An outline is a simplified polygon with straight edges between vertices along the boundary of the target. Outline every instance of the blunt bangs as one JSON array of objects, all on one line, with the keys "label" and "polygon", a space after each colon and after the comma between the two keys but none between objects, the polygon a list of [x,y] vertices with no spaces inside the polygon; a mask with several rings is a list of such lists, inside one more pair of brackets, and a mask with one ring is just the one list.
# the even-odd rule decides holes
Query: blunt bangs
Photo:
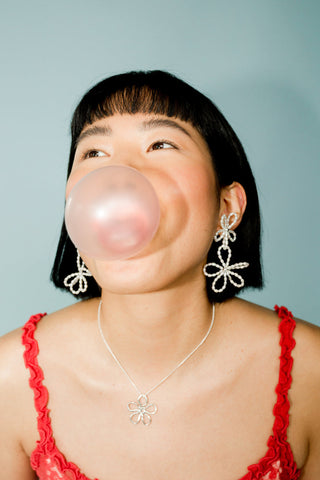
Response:
[{"label": "blunt bangs", "polygon": [[[70,160],[74,157],[77,141],[83,129],[100,119],[117,114],[132,114],[141,113],[167,116],[176,118],[191,123],[204,138],[207,134],[203,126],[203,118],[200,118],[199,112],[210,110],[213,105],[210,100],[191,86],[169,73],[160,71],[151,71],[149,72],[130,72],[105,79],[85,94],[74,113],[71,125],[72,145],[71,143]],[[69,165],[68,174],[70,173],[71,165]]]}]

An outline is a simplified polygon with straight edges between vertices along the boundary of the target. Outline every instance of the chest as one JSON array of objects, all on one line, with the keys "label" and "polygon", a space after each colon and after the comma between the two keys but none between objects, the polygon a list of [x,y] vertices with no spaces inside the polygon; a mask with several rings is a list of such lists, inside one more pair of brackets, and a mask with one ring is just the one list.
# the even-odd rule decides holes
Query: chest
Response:
[{"label": "chest", "polygon": [[[254,384],[255,375],[253,370],[251,375],[235,375],[219,384],[211,380],[206,384],[201,381],[190,386],[178,385],[173,394],[169,385],[149,394],[149,402],[157,405],[157,413],[151,415],[152,422],[148,427],[141,423],[131,424],[127,404],[132,401],[137,402],[135,392],[124,385],[111,385],[108,390],[92,389],[82,390],[78,382],[69,382],[68,387],[53,390],[50,400],[52,427],[57,446],[67,459],[78,465],[88,478],[106,480],[111,478],[137,480],[151,479],[198,480],[238,480],[246,474],[248,466],[259,461],[267,452],[267,441],[272,432],[274,418],[272,412],[276,397],[267,374],[265,381]],[[303,457],[303,446],[299,436],[298,425],[290,426],[290,435],[296,455],[296,460]],[[28,447],[31,452],[34,448],[38,435],[34,425]]]}]

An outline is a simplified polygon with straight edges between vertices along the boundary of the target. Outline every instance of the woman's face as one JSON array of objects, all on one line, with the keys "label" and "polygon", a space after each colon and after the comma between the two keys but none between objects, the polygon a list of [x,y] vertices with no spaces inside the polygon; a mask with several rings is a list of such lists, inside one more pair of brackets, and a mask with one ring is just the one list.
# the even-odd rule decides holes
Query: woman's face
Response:
[{"label": "woman's face", "polygon": [[130,259],[118,261],[101,261],[81,255],[86,264],[101,287],[112,292],[123,293],[143,292],[160,290],[191,278],[203,280],[202,268],[219,221],[219,205],[214,171],[210,154],[206,142],[192,125],[178,119],[160,115],[140,114],[118,114],[98,120],[84,129],[79,137],[73,165],[67,184],[66,196],[80,179],[93,170],[110,165],[125,165],[138,169],[151,183],[159,199],[161,215],[159,228],[151,242],[138,254]]}]

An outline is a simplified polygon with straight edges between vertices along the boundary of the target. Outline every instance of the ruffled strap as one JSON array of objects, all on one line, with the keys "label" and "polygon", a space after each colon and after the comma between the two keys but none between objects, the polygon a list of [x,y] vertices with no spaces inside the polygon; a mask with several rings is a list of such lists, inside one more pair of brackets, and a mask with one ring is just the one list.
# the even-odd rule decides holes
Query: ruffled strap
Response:
[{"label": "ruffled strap", "polygon": [[[293,364],[292,351],[296,344],[293,334],[296,324],[292,313],[285,307],[278,307],[277,305],[274,307],[281,321],[278,328],[281,335],[280,342],[281,350],[280,357],[279,380],[275,390],[277,397],[276,405],[274,405],[273,412],[275,418],[273,428],[273,434],[270,438],[268,444],[270,448],[269,452],[277,452],[275,459],[276,460],[272,465],[274,468],[273,474],[277,475],[277,463],[279,469],[278,478],[282,480],[296,480],[300,477],[301,473],[296,464],[291,447],[287,440],[287,429],[289,425],[289,417],[290,403],[288,397],[288,393],[292,383],[292,378],[291,373]],[[270,478],[273,478],[271,473]]]},{"label": "ruffled strap", "polygon": [[38,431],[40,438],[37,442],[37,446],[32,453],[30,459],[31,466],[37,473],[39,480],[61,480],[89,480],[74,463],[67,461],[62,453],[56,446],[51,425],[50,410],[47,408],[49,396],[47,388],[43,384],[44,377],[43,372],[38,363],[39,346],[37,340],[33,337],[38,323],[46,314],[38,314],[31,317],[23,328],[22,343],[25,347],[24,355],[24,360],[26,367],[30,372],[29,384],[34,393],[34,403],[38,415],[37,417]]},{"label": "ruffled strap", "polygon": [[46,453],[52,451],[54,444],[51,422],[49,415],[49,411],[47,407],[48,401],[48,390],[43,384],[44,375],[42,370],[38,363],[37,357],[39,353],[38,341],[33,337],[37,324],[45,314],[38,314],[30,317],[30,318],[23,328],[22,343],[25,347],[24,355],[23,355],[26,368],[29,369],[30,375],[29,384],[34,393],[34,402],[36,410],[38,414],[37,421],[40,438],[37,442],[37,447],[35,451],[37,454]]},{"label": "ruffled strap", "polygon": [[275,390],[277,397],[276,403],[273,409],[274,418],[273,433],[269,438],[267,443],[268,447],[267,454],[258,463],[248,467],[248,473],[240,480],[281,480],[298,480],[302,472],[297,467],[290,444],[287,441],[287,430],[289,423],[289,414],[290,404],[288,398],[288,394],[292,381],[291,372],[293,363],[293,359],[291,353],[296,343],[293,337],[293,333],[296,323],[291,312],[284,307],[279,307],[276,305],[275,310],[281,320],[278,329],[281,334],[280,341],[281,350],[280,357],[279,380]]},{"label": "ruffled strap", "polygon": [[276,304],[275,309],[281,321],[279,325],[279,330],[281,334],[280,344],[281,348],[280,361],[279,382],[276,388],[277,397],[277,401],[274,407],[273,411],[275,418],[273,429],[274,435],[280,444],[287,441],[287,430],[289,423],[289,414],[290,404],[288,398],[288,394],[292,381],[291,371],[293,364],[293,360],[291,353],[296,343],[293,337],[293,333],[296,323],[291,312],[284,307],[278,307]]}]

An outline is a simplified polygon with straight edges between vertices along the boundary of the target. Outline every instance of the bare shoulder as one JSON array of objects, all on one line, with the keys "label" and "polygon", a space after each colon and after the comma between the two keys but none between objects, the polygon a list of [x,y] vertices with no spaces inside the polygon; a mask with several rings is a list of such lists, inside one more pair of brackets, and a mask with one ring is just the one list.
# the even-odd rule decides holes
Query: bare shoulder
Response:
[{"label": "bare shoulder", "polygon": [[[85,325],[90,323],[91,317],[96,315],[98,301],[95,299],[83,301],[44,316],[37,324],[34,335],[40,347],[55,343],[55,341],[64,337],[69,340],[77,336],[81,337],[85,337]],[[24,354],[25,348],[22,341],[23,331],[22,327],[8,333],[0,338],[0,380],[1,384],[11,388],[16,388],[28,385],[29,374],[24,363]],[[59,348],[59,344],[55,344],[55,349]],[[79,329],[79,324],[84,328]],[[42,348],[42,353],[46,349]],[[50,348],[49,352],[54,349]]]},{"label": "bare shoulder", "polygon": [[1,471],[5,478],[9,478],[13,480],[30,480],[35,478],[34,473],[31,469],[28,456],[24,448],[24,444],[23,440],[25,432],[28,428],[25,421],[26,417],[25,413],[28,408],[32,407],[33,401],[31,393],[28,388],[28,375],[23,362],[23,346],[21,341],[22,329],[17,329],[0,338],[0,442],[1,446],[0,453],[0,457]]},{"label": "bare shoulder", "polygon": [[[22,342],[23,330],[23,326],[10,332],[0,338],[0,389],[6,392],[6,396],[1,396],[1,402],[5,402],[8,407],[21,411],[22,404],[24,404],[25,397],[20,395],[29,393],[29,373],[25,365],[24,358],[25,347]],[[62,335],[70,328],[70,323],[77,321],[82,316],[86,317],[88,308],[85,302],[81,302],[53,313],[42,318],[36,329],[35,338],[40,338],[49,343],[55,336]],[[82,312],[84,308],[84,315]]]},{"label": "bare shoulder", "polygon": [[24,424],[26,411],[30,405],[33,407],[33,397],[29,385],[29,373],[25,365],[24,358],[25,348],[22,341],[23,333],[23,328],[21,327],[10,332],[0,338],[0,391],[5,392],[0,397],[0,410],[3,414],[1,416],[1,431],[5,427],[3,422],[7,421],[10,426],[10,434],[15,435],[19,442],[22,440],[22,429],[19,427]]},{"label": "bare shoulder", "polygon": [[320,403],[320,327],[300,319],[296,319],[296,327],[294,337],[296,341],[296,345],[293,351],[294,367],[292,375],[297,383],[299,390],[297,388],[297,400],[301,417],[304,419],[307,436],[309,443],[309,453],[303,472],[301,479],[307,479],[320,478],[320,411],[319,407]]},{"label": "bare shoulder", "polygon": [[[237,311],[237,318],[247,323],[253,331],[260,331],[261,329],[265,329],[271,331],[278,326],[280,320],[279,316],[274,309],[270,309],[241,299],[235,298],[230,301],[230,303],[232,314]],[[296,325],[293,336],[296,340],[296,346],[294,350],[300,349],[304,346],[308,345],[311,347],[310,354],[319,355],[320,327],[301,319],[295,317],[293,311],[292,313]],[[288,312],[291,313],[289,308]]]},{"label": "bare shoulder", "polygon": [[[306,443],[306,455],[301,455],[305,460],[301,479],[310,479],[320,478],[320,411],[319,407],[320,403],[320,327],[301,319],[293,317],[295,321],[295,327],[292,335],[295,341],[295,345],[291,353],[293,359],[292,376],[292,384],[289,392],[290,408],[290,424],[294,428],[289,431],[289,439],[298,452],[298,444]],[[248,329],[256,342],[258,338],[261,346],[265,342],[268,347],[272,345],[281,320],[274,311],[242,300],[235,300],[240,320],[245,323],[241,326]]]},{"label": "bare shoulder", "polygon": [[[28,376],[23,359],[25,348],[22,340],[24,327],[20,327],[0,337],[0,382],[8,387],[13,386],[18,387],[18,385],[25,382],[25,380]],[[63,320],[74,317],[75,306],[71,306],[45,316],[41,320],[36,328],[37,334],[38,336],[38,331],[51,333],[62,328],[63,326]]]},{"label": "bare shoulder", "polygon": [[[29,457],[35,446],[38,438],[37,425],[37,416],[34,403],[34,395],[29,383],[30,373],[26,367],[24,359],[25,347],[22,342],[23,328],[18,328],[0,338],[0,443],[2,447],[0,451],[0,458],[1,472],[5,477],[14,480],[35,480],[35,475],[30,465]],[[38,322],[35,335],[41,350],[45,355],[52,356],[60,349],[57,356],[62,356],[65,349],[59,339],[63,338],[67,339],[71,337],[70,330],[77,333],[76,323],[82,318],[87,319],[90,315],[90,309],[92,309],[92,302],[79,302],[79,303],[45,316]]]},{"label": "bare shoulder", "polygon": [[23,361],[23,356],[24,348],[22,344],[22,328],[18,328],[5,335],[0,338],[0,385],[4,387],[5,391],[9,396],[11,391],[16,391],[21,381],[25,381],[27,376],[25,372]]},{"label": "bare shoulder", "polygon": [[[302,394],[309,398],[304,401],[310,401],[310,407],[312,403],[318,406],[320,403],[320,327],[301,319],[294,317],[294,311],[293,316],[295,323],[295,327],[292,335],[295,341],[295,345],[291,353],[294,361],[292,374],[294,377],[294,382],[299,383],[302,390]],[[266,308],[243,300],[236,299],[236,306],[239,313],[239,319],[246,323],[247,330],[252,331],[253,336],[259,335],[262,342],[274,341],[275,332],[278,330],[281,319],[275,310]],[[316,395],[318,398],[318,405],[316,402]],[[308,387],[312,390],[303,390]],[[308,392],[313,394],[308,396]]]}]

